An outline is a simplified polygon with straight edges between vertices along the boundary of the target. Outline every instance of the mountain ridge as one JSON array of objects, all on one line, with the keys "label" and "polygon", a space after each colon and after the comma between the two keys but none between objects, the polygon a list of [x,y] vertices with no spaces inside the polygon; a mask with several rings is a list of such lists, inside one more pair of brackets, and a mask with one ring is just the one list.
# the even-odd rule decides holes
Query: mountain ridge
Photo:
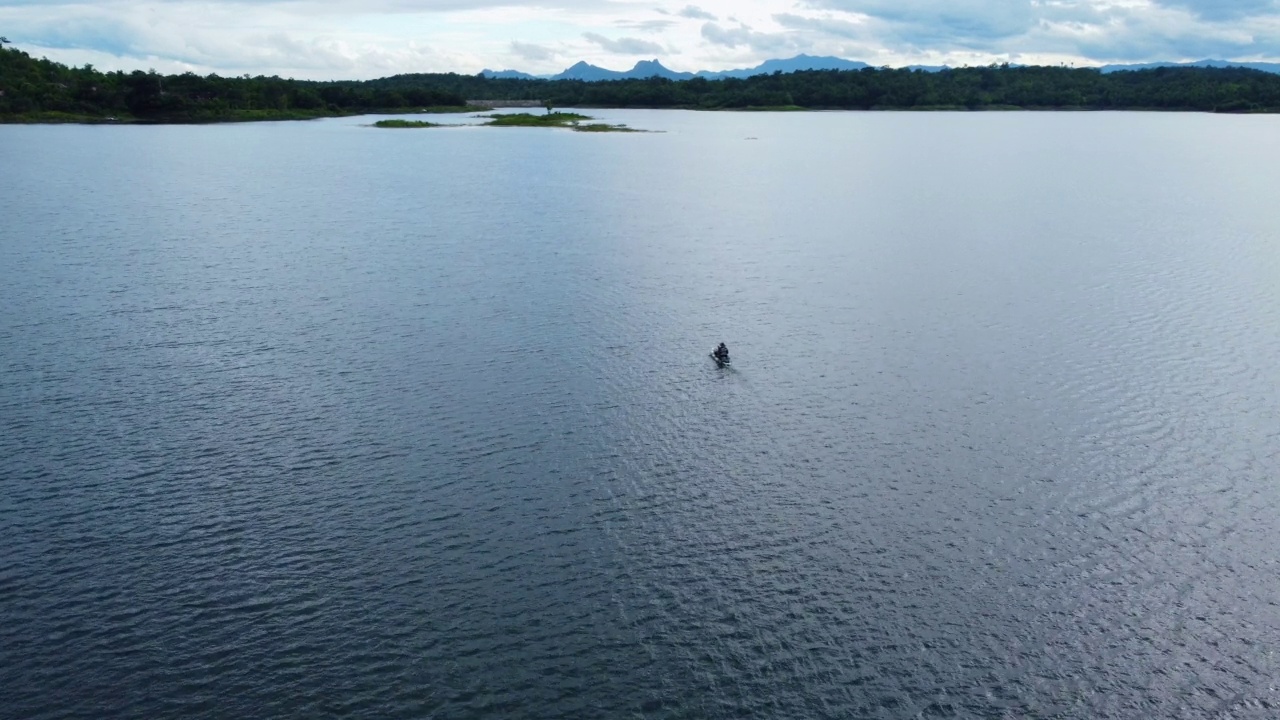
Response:
[{"label": "mountain ridge", "polygon": [[788,73],[805,70],[856,70],[870,67],[867,63],[830,56],[812,56],[801,54],[790,58],[767,60],[754,67],[715,71],[681,72],[666,68],[658,59],[638,61],[631,69],[623,71],[611,70],[580,61],[559,73],[550,75],[535,75],[512,69],[496,70],[485,69],[480,72],[483,77],[495,78],[600,81],[662,77],[673,80],[687,80],[699,77],[709,80],[727,78],[743,78],[776,72]]},{"label": "mountain ridge", "polygon": [[1160,62],[1125,64],[1110,64],[1101,66],[1100,71],[1105,73],[1163,68],[1168,67],[1206,67],[1217,68],[1240,67],[1257,70],[1274,74],[1280,74],[1280,63],[1205,59],[1200,61],[1182,62]]},{"label": "mountain ridge", "polygon": [[[580,60],[560,73],[549,75],[536,75],[512,69],[498,70],[483,69],[479,75],[490,78],[600,81],[661,77],[673,80],[687,80],[695,78],[714,80],[729,78],[743,79],[754,76],[780,72],[785,74],[809,70],[857,70],[873,67],[867,63],[831,56],[811,56],[803,53],[790,58],[769,59],[753,67],[715,71],[681,72],[666,68],[658,59],[638,61],[629,71],[610,70]],[[1141,70],[1168,67],[1242,67],[1280,75],[1280,63],[1205,59],[1191,62],[1160,61],[1147,63],[1107,64],[1096,68],[1104,73]],[[949,69],[949,66],[910,65],[901,69],[935,72]]]}]

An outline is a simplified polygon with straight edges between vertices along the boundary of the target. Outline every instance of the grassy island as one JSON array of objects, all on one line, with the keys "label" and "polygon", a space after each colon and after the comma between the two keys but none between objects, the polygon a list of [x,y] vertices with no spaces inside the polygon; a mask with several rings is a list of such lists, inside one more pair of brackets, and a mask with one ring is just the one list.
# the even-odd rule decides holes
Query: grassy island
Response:
[{"label": "grassy island", "polygon": [[572,126],[572,129],[579,132],[651,132],[627,127],[623,125],[613,125],[601,123],[591,123],[589,124]]},{"label": "grassy island", "polygon": [[567,112],[554,112],[545,114],[518,113],[489,115],[490,121],[485,125],[497,127],[563,127],[582,132],[641,132],[624,126],[601,123],[582,124],[582,121],[594,120],[591,116]]},{"label": "grassy island", "polygon": [[[581,132],[644,132],[623,126],[604,123],[583,123],[594,118],[576,113],[558,112],[545,114],[518,113],[485,115],[477,116],[489,120],[482,125],[497,127],[564,127]],[[400,119],[383,119],[372,124],[376,128],[424,128],[445,127],[446,125],[424,121]]]},{"label": "grassy island", "polygon": [[380,120],[374,123],[374,127],[385,128],[426,128],[441,127],[443,124],[423,121],[396,119],[388,119],[384,120]]},{"label": "grassy island", "polygon": [[561,112],[555,112],[544,114],[519,113],[487,115],[490,120],[486,125],[497,127],[565,127],[584,120],[592,120],[590,116],[575,113]]}]

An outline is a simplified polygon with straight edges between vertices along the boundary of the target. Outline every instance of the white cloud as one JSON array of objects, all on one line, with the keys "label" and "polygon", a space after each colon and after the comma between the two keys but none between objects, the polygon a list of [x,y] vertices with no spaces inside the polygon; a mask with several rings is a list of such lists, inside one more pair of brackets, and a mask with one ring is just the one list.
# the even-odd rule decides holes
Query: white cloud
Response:
[{"label": "white cloud", "polygon": [[764,53],[792,49],[794,46],[787,32],[768,33],[755,31],[745,25],[734,27],[726,27],[713,22],[706,22],[701,29],[702,36],[707,42],[731,48],[744,46],[758,52]]},{"label": "white cloud", "polygon": [[527,43],[516,41],[512,41],[510,45],[510,50],[512,54],[522,59],[537,62],[546,62],[554,59],[559,55],[556,51],[550,48],[532,43]]},{"label": "white cloud", "polygon": [[608,52],[621,55],[651,55],[665,53],[665,48],[659,44],[635,38],[627,38],[611,39],[596,33],[583,33],[584,38],[598,45]]},{"label": "white cloud", "polygon": [[803,30],[822,35],[828,35],[847,38],[866,39],[870,34],[869,24],[864,20],[852,20],[840,18],[803,16],[789,13],[780,13],[774,16],[774,20],[783,27],[795,30]]},{"label": "white cloud", "polygon": [[675,21],[662,19],[652,19],[650,20],[621,20],[615,21],[615,25],[621,28],[653,33],[660,33],[669,29],[677,23]]},{"label": "white cloud", "polygon": [[816,9],[835,11],[869,19],[884,31],[890,31],[902,41],[917,46],[939,46],[951,43],[969,44],[975,41],[989,41],[1025,34],[1037,25],[1043,5],[1035,0],[811,0],[806,4]]},{"label": "white cloud", "polygon": [[775,15],[778,24],[804,33],[808,44],[853,39],[876,56],[950,62],[1016,58],[1023,62],[1071,61],[1086,65],[1113,61],[1188,60],[1218,57],[1237,59],[1274,59],[1280,51],[1277,29],[1280,24],[1280,0],[1020,0],[807,0],[800,11]]},{"label": "white cloud", "polygon": [[677,14],[684,18],[714,21],[718,20],[717,16],[693,5],[689,5],[677,12]]},{"label": "white cloud", "polygon": [[1155,0],[1155,4],[1166,7],[1188,10],[1198,17],[1210,20],[1224,20],[1280,14],[1280,1],[1276,0]]}]

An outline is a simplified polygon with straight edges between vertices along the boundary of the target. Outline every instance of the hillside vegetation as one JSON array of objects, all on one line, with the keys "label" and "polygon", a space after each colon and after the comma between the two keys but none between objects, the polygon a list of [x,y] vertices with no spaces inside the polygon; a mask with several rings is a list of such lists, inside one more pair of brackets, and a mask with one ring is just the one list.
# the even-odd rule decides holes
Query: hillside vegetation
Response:
[{"label": "hillside vegetation", "polygon": [[558,107],[636,107],[714,109],[854,109],[917,110],[940,109],[1147,109],[1222,112],[1280,112],[1280,75],[1242,68],[1161,68],[1103,74],[1099,69],[1055,67],[1012,67],[1004,65],[938,71],[877,68],[854,70],[817,70],[712,80],[700,78],[677,81],[660,78],[602,81],[506,79],[450,74],[401,75],[367,82],[369,86],[394,90],[429,85],[470,98],[544,100]]},{"label": "hillside vegetation", "polygon": [[110,119],[161,122],[202,122],[277,119],[295,119],[385,111],[392,112],[466,110],[463,96],[428,83],[392,90],[358,82],[315,82],[259,76],[223,77],[216,75],[201,76],[191,73],[168,75],[140,71],[103,73],[88,65],[78,69],[44,59],[36,59],[17,49],[0,49],[0,120],[17,121],[100,120]]}]

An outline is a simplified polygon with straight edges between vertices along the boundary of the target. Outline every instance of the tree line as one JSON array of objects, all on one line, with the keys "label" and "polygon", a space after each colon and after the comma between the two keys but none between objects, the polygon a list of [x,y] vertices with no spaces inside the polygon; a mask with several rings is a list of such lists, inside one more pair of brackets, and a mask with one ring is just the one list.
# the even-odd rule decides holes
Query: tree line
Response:
[{"label": "tree line", "polygon": [[723,109],[772,108],[851,109],[1149,109],[1224,112],[1280,112],[1280,75],[1242,68],[1177,67],[1108,73],[1086,68],[986,66],[935,71],[877,68],[849,71],[820,70],[713,80],[698,78],[681,81],[656,78],[596,82],[500,78],[455,74],[408,74],[367,81],[306,81],[259,76],[224,77],[215,75],[101,72],[91,66],[71,67],[0,45],[0,120],[112,118],[168,122],[190,122],[356,114],[378,111],[404,112],[445,106],[462,107],[468,99],[539,101],[559,107],[625,107]]},{"label": "tree line", "polygon": [[368,86],[396,89],[429,84],[471,98],[547,101],[559,107],[623,107],[729,109],[802,107],[809,109],[1091,109],[1146,109],[1233,112],[1280,112],[1280,75],[1242,68],[1171,67],[1103,74],[1098,69],[1036,66],[1018,67],[1005,64],[930,72],[922,70],[875,68],[856,70],[817,70],[712,80],[701,78],[679,81],[658,78],[605,81],[502,79],[450,74],[401,75],[367,82]]},{"label": "tree line", "polygon": [[0,119],[128,119],[163,122],[185,122],[327,116],[382,111],[404,111],[447,106],[464,107],[466,98],[427,82],[395,90],[358,82],[316,82],[261,76],[224,77],[214,74],[203,76],[192,73],[164,75],[152,71],[102,72],[89,65],[76,68],[45,59],[36,59],[19,50],[0,47]]}]

